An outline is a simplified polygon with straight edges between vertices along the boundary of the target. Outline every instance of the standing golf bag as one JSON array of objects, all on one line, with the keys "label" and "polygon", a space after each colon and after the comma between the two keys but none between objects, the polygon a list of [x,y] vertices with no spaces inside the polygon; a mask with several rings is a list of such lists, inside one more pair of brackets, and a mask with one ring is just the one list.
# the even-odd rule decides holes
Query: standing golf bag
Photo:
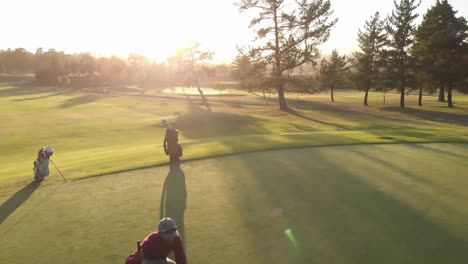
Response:
[{"label": "standing golf bag", "polygon": [[34,165],[33,169],[34,175],[34,180],[36,181],[40,181],[44,180],[45,177],[49,175],[49,165],[50,157],[53,153],[54,152],[53,148],[49,147],[41,147],[41,149],[39,150],[37,159],[34,161],[33,165]]},{"label": "standing golf bag", "polygon": [[164,123],[166,127],[166,131],[164,141],[164,148],[165,154],[169,156],[171,162],[174,161],[178,161],[181,156],[183,155],[183,151],[182,147],[178,142],[178,130],[171,127],[167,121],[163,120],[163,124]]}]

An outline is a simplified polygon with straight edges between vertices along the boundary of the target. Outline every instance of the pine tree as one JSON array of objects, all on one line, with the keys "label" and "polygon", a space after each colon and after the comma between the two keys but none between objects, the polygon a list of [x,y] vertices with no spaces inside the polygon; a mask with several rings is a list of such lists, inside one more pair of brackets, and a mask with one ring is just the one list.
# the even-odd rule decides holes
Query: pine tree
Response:
[{"label": "pine tree", "polygon": [[358,34],[359,52],[354,53],[355,61],[355,71],[352,76],[353,80],[361,90],[365,91],[364,101],[364,105],[368,107],[368,94],[370,90],[380,87],[382,84],[382,76],[381,72],[382,68],[382,52],[383,48],[387,43],[387,36],[385,30],[385,22],[380,17],[379,12],[376,12],[368,21],[366,21],[363,30],[359,30]]},{"label": "pine tree", "polygon": [[329,60],[324,59],[322,60],[319,74],[318,78],[320,83],[320,86],[324,89],[330,89],[331,97],[331,101],[334,102],[334,90],[343,86],[347,84],[347,80],[346,76],[348,71],[350,67],[350,60],[345,56],[340,56],[337,50],[334,50]]},{"label": "pine tree", "polygon": [[435,5],[430,8],[424,16],[422,23],[418,28],[415,35],[415,43],[413,50],[417,63],[417,69],[419,74],[427,83],[438,84],[441,88],[441,94],[444,94],[443,88],[448,88],[448,106],[453,107],[452,93],[454,89],[461,89],[465,87],[462,84],[468,76],[466,61],[465,59],[468,54],[468,28],[466,18],[456,16],[457,12],[453,8],[446,0],[438,0]]},{"label": "pine tree", "polygon": [[329,37],[331,28],[337,23],[336,19],[329,21],[332,14],[331,5],[329,0],[298,0],[294,1],[278,0],[239,0],[238,6],[240,11],[255,10],[259,11],[257,15],[251,22],[250,26],[255,28],[259,43],[257,47],[253,48],[252,53],[266,63],[272,65],[271,78],[278,91],[280,110],[288,110],[284,92],[284,87],[288,81],[288,77],[286,73],[308,62],[314,63],[314,60],[320,56],[318,46],[326,41]]},{"label": "pine tree", "polygon": [[399,3],[395,0],[394,5],[395,7],[387,21],[386,30],[389,36],[388,50],[386,50],[386,63],[388,72],[388,76],[392,81],[393,85],[397,88],[400,93],[400,106],[405,108],[405,92],[407,87],[411,84],[414,76],[412,72],[413,64],[413,59],[410,53],[410,50],[413,43],[413,37],[415,29],[414,20],[419,16],[415,12],[421,2],[416,3],[416,0],[400,0]]}]

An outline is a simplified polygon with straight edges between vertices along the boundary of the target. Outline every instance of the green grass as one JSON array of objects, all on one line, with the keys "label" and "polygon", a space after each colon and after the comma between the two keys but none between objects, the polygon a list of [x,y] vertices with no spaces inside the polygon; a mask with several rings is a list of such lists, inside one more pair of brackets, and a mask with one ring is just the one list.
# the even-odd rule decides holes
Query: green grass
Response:
[{"label": "green grass", "polygon": [[370,94],[371,108],[361,107],[361,93],[338,93],[336,104],[328,103],[328,94],[301,97],[302,101],[289,100],[297,114],[285,113],[277,110],[276,99],[267,99],[244,93],[237,96],[210,98],[210,112],[193,97],[161,95],[142,97],[128,89],[118,94],[99,93],[30,86],[9,86],[4,84],[0,89],[0,149],[3,166],[0,167],[0,182],[23,180],[31,177],[32,162],[39,147],[43,145],[52,145],[56,148],[55,161],[68,178],[79,178],[166,163],[167,159],[162,150],[163,129],[160,124],[161,118],[167,118],[181,129],[181,140],[186,154],[185,159],[190,159],[244,152],[306,146],[351,144],[407,142],[468,142],[467,119],[468,101],[466,96],[455,96],[457,108],[449,109],[436,102],[434,97],[426,97],[427,106],[423,108],[414,107],[415,97],[408,97],[409,110],[403,111],[396,107],[398,95],[389,95],[385,106],[381,105],[380,94]]},{"label": "green grass", "polygon": [[[190,263],[437,263],[464,263],[468,261],[468,234],[467,219],[468,181],[466,177],[468,153],[468,96],[455,96],[456,109],[450,109],[428,96],[424,98],[425,106],[419,109],[416,96],[407,96],[407,110],[398,109],[398,95],[389,93],[385,106],[379,93],[370,93],[370,108],[361,107],[362,92],[337,92],[336,103],[330,103],[328,94],[301,96],[297,102],[295,94],[288,94],[288,102],[294,111],[287,113],[277,110],[276,100],[238,91],[226,96],[210,96],[208,108],[195,96],[168,95],[150,91],[144,97],[139,90],[130,88],[111,93],[5,84],[0,84],[0,225],[0,263],[57,263],[65,260],[72,263],[120,263],[132,251],[136,240],[144,237],[162,216],[175,217],[185,238]],[[184,160],[198,160],[183,163],[182,171],[162,165],[168,161],[162,150],[163,129],[160,123],[165,117],[181,130],[180,140],[184,148]],[[70,181],[62,183],[59,174],[52,168],[51,175],[39,186],[31,184],[32,164],[41,145],[55,146],[53,159]],[[100,177],[92,177],[113,172],[117,173]],[[7,80],[13,82],[18,78],[14,76]]]},{"label": "green grass", "polygon": [[[0,226],[0,263],[25,263],[34,257],[34,263],[58,263],[64,260],[71,263],[121,263],[134,248],[136,239],[141,239],[154,228],[158,218],[167,215],[175,218],[184,236],[190,263],[342,263],[465,263],[468,259],[466,248],[468,241],[467,219],[468,181],[466,176],[467,144],[398,144],[385,145],[320,147],[249,154],[184,163],[180,170],[159,167],[70,182],[64,184],[50,179],[36,190],[28,187],[7,202],[10,207],[22,203]],[[297,247],[284,234],[289,228],[294,237]]]}]

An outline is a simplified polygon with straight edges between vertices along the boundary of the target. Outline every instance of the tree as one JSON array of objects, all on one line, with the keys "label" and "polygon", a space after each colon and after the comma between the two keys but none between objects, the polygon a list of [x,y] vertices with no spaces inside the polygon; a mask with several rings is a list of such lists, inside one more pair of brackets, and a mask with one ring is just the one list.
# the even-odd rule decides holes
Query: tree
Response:
[{"label": "tree", "polygon": [[334,50],[329,60],[324,59],[322,60],[318,79],[320,81],[322,88],[326,89],[330,89],[331,95],[331,101],[334,102],[334,89],[341,87],[347,84],[346,72],[350,69],[349,64],[350,60],[345,56],[340,56],[337,50]]},{"label": "tree", "polygon": [[331,5],[329,0],[296,0],[292,1],[278,0],[241,0],[237,4],[241,13],[242,12],[253,9],[259,11],[257,15],[250,23],[250,27],[255,28],[257,37],[256,40],[260,42],[257,47],[252,48],[252,53],[256,59],[272,66],[270,74],[278,92],[279,105],[281,110],[288,110],[284,92],[284,87],[288,79],[285,73],[307,62],[313,62],[320,54],[317,46],[325,42],[329,37],[331,28],[336,24],[337,20],[328,20],[332,14]]},{"label": "tree", "polygon": [[134,53],[130,53],[127,60],[129,65],[128,70],[129,71],[128,75],[128,82],[132,84],[144,85],[143,84],[147,78],[147,72],[146,70],[150,64],[149,60],[144,56],[139,54]]},{"label": "tree", "polygon": [[398,3],[394,0],[394,4],[395,8],[387,21],[386,30],[390,38],[388,45],[389,49],[385,51],[386,55],[388,75],[400,93],[400,107],[405,107],[405,90],[411,83],[414,77],[411,71],[413,63],[413,59],[410,53],[410,50],[413,43],[413,35],[415,30],[414,21],[418,16],[415,12],[421,2],[416,3],[416,0],[402,0]]},{"label": "tree", "polygon": [[385,22],[380,17],[379,12],[376,12],[369,20],[365,22],[364,29],[358,31],[358,43],[360,50],[354,53],[355,61],[355,71],[352,76],[353,80],[361,90],[365,91],[364,101],[364,105],[368,107],[368,94],[370,90],[382,86],[382,53],[384,47],[387,43],[387,36],[385,30]]},{"label": "tree", "polygon": [[[445,100],[445,88],[448,88],[448,106],[453,108],[452,90],[464,88],[462,84],[464,80],[468,75],[466,70],[468,66],[464,60],[468,53],[468,28],[466,18],[456,16],[457,12],[453,8],[446,0],[438,0],[435,5],[430,8],[424,16],[422,23],[418,28],[415,35],[415,42],[413,50],[416,60],[419,77],[429,84],[438,84],[440,87],[442,98],[439,95],[439,101]],[[422,91],[420,88],[420,105]]]},{"label": "tree", "polygon": [[177,71],[182,79],[183,85],[189,87],[193,86],[197,87],[199,93],[203,101],[206,102],[207,100],[204,95],[200,85],[200,79],[203,74],[203,70],[201,66],[201,63],[207,60],[211,60],[213,57],[213,52],[207,51],[201,49],[201,43],[194,41],[189,41],[185,47],[178,50],[176,56],[170,59],[170,61],[176,64]]},{"label": "tree", "polygon": [[233,77],[239,81],[240,87],[241,89],[245,89],[251,92],[252,91],[258,89],[262,90],[265,99],[265,90],[268,88],[265,82],[267,78],[266,73],[266,65],[260,61],[261,62],[256,61],[249,54],[244,52],[243,50],[239,50],[239,53],[236,57],[232,63],[232,73]]}]

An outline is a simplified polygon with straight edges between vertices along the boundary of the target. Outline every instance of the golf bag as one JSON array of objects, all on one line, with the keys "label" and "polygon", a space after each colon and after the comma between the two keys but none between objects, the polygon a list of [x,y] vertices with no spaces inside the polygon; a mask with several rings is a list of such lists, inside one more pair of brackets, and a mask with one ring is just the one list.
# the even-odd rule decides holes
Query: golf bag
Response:
[{"label": "golf bag", "polygon": [[178,135],[179,131],[178,130],[171,127],[167,122],[168,121],[163,121],[163,122],[166,126],[166,131],[163,145],[165,154],[169,156],[170,157],[170,161],[178,161],[181,156],[183,155],[183,151],[182,147],[178,142]]},{"label": "golf bag", "polygon": [[35,160],[33,164],[34,180],[37,181],[42,181],[46,177],[49,175],[49,165],[50,157],[53,153],[54,152],[53,148],[49,147],[41,147],[41,148],[38,152],[38,156],[36,160]]}]

